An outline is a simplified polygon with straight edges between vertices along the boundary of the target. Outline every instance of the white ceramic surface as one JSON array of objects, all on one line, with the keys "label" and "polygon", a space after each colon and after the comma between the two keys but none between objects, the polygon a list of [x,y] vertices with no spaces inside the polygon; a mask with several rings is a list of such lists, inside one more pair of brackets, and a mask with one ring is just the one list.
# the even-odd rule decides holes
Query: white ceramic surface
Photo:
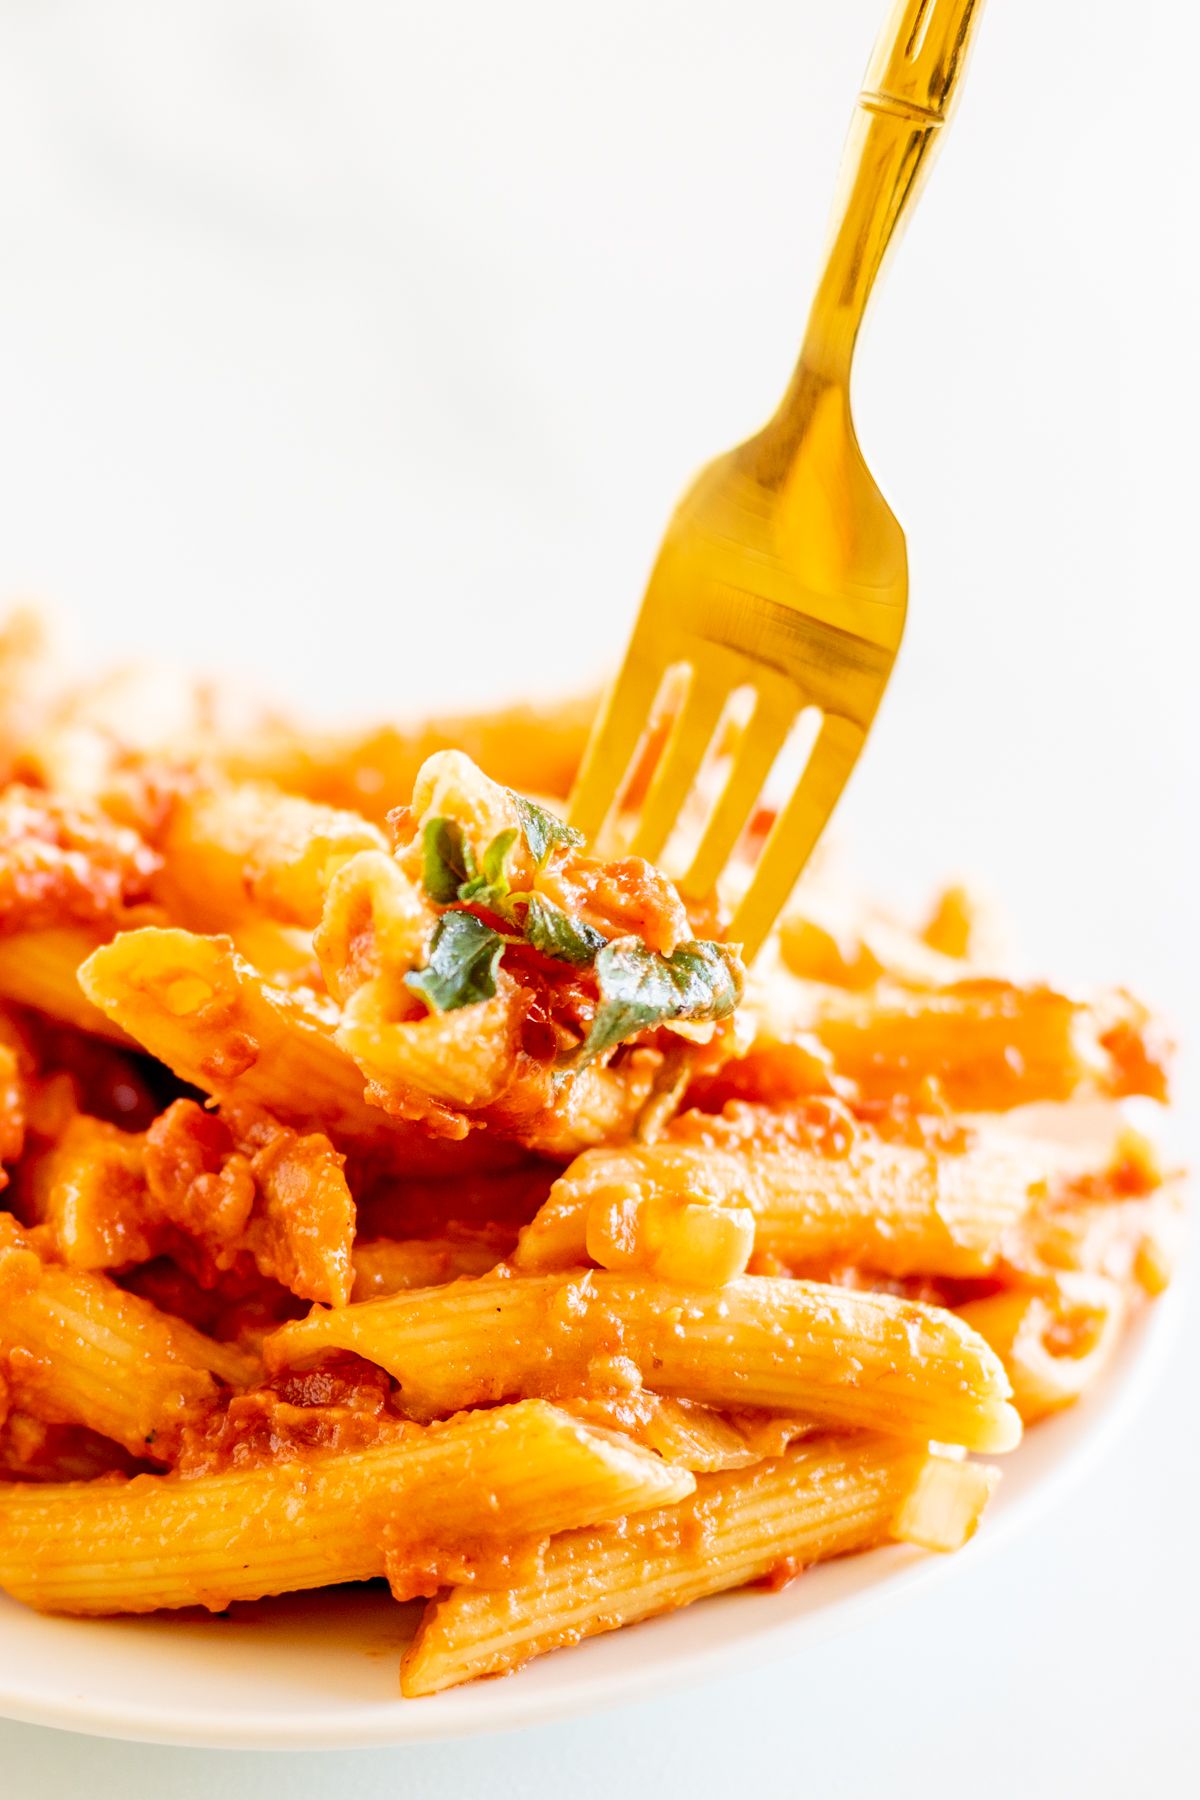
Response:
[{"label": "white ceramic surface", "polygon": [[420,1609],[397,1606],[375,1588],[292,1598],[234,1609],[232,1617],[78,1621],[38,1616],[0,1597],[0,1715],[72,1730],[162,1743],[295,1749],[394,1743],[502,1730],[651,1695],[808,1647],[933,1580],[951,1576],[1067,1494],[1150,1390],[1182,1306],[1170,1296],[1140,1321],[1088,1402],[1034,1429],[1016,1454],[1004,1459],[1004,1477],[978,1538],[957,1556],[934,1556],[897,1546],[815,1569],[780,1594],[742,1593],[725,1596],[536,1662],[509,1679],[468,1686],[431,1699],[405,1703],[398,1695],[397,1661]]}]

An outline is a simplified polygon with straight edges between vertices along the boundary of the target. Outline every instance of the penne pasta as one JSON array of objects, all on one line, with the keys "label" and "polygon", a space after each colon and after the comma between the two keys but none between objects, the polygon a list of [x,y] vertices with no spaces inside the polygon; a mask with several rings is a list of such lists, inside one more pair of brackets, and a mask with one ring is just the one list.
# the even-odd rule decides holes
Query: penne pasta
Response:
[{"label": "penne pasta", "polygon": [[924,941],[935,952],[981,966],[990,963],[994,970],[1004,966],[1009,960],[1008,934],[1005,922],[992,898],[975,886],[956,882],[946,886],[937,897],[921,934]]},{"label": "penne pasta", "polygon": [[746,1055],[718,1072],[700,1091],[707,1100],[742,1096],[780,1102],[814,1090],[841,1092],[862,1100],[925,1099],[932,1085],[951,1107],[964,1111],[1000,1111],[1039,1101],[1065,1100],[1080,1092],[1165,1098],[1164,1050],[1152,1021],[1142,1008],[1119,991],[1087,1004],[1045,987],[978,979],[927,991],[884,988],[856,994],[805,982],[756,989],[755,1040]]},{"label": "penne pasta", "polygon": [[14,1404],[49,1422],[87,1426],[139,1455],[158,1461],[170,1458],[176,1434],[191,1410],[216,1398],[219,1380],[237,1386],[254,1378],[256,1362],[233,1346],[216,1342],[100,1275],[42,1263],[16,1228],[0,1215],[0,1347]]},{"label": "penne pasta", "polygon": [[85,1427],[50,1423],[14,1408],[0,1423],[0,1482],[48,1482],[91,1481],[104,1476],[131,1475],[146,1467],[112,1441]]},{"label": "penne pasta", "polygon": [[254,968],[268,985],[285,989],[306,989],[320,995],[323,985],[320,967],[312,947],[311,933],[261,917],[244,917],[231,922],[227,933],[236,953]]},{"label": "penne pasta", "polygon": [[80,924],[0,934],[0,999],[32,1009],[56,1021],[124,1046],[132,1040],[119,1024],[88,999],[79,982],[79,970],[96,949],[108,941],[109,932]]},{"label": "penne pasta", "polygon": [[494,1268],[510,1245],[507,1233],[408,1239],[375,1239],[356,1243],[352,1253],[353,1275],[352,1300],[361,1301],[409,1290],[443,1285],[460,1277],[482,1275]]},{"label": "penne pasta", "polygon": [[870,989],[883,981],[918,989],[937,989],[961,982],[967,972],[958,958],[941,953],[922,938],[877,915],[865,914],[848,925],[841,910],[802,890],[798,902],[780,919],[777,931],[778,950],[785,968],[801,980],[854,990]]},{"label": "penne pasta", "polygon": [[94,953],[80,971],[81,985],[94,1003],[183,1079],[218,1095],[237,1086],[240,1098],[265,1104],[283,1101],[282,1116],[303,1092],[308,1113],[345,1133],[378,1133],[378,1124],[363,1102],[361,1078],[333,1044],[329,1017],[316,999],[271,990],[233,950],[228,939],[202,936],[181,929],[147,928],[126,934]]},{"label": "penne pasta", "polygon": [[1147,1296],[1156,1297],[1168,1286],[1180,1257],[1185,1226],[1183,1196],[1179,1180],[1166,1180],[1144,1194],[1129,1197],[1087,1198],[1067,1191],[1034,1210],[1006,1246],[1005,1273],[1018,1287],[1039,1286],[1047,1276],[1053,1281],[1059,1272],[1097,1274],[1124,1285],[1135,1284]]},{"label": "penne pasta", "polygon": [[233,929],[241,919],[264,917],[284,925],[312,928],[319,922],[328,888],[339,867],[361,850],[386,851],[386,841],[379,829],[357,814],[318,805],[260,783],[244,783],[185,790],[175,801],[159,843],[163,866],[155,881],[155,894],[176,918],[203,932]]},{"label": "penne pasta", "polygon": [[746,1277],[719,1290],[689,1290],[661,1282],[590,1271],[563,1275],[486,1278],[312,1314],[269,1335],[263,1346],[269,1368],[278,1370],[336,1350],[351,1351],[386,1369],[397,1380],[405,1407],[428,1417],[531,1393],[565,1394],[644,1380],[656,1390],[723,1408],[756,1407],[804,1414],[826,1425],[871,1428],[983,1450],[1011,1449],[1021,1434],[1001,1364],[982,1339],[947,1312],[887,1296],[804,1282]]},{"label": "penne pasta", "polygon": [[757,1414],[727,1415],[690,1401],[653,1394],[643,1389],[628,1394],[592,1395],[585,1399],[565,1399],[557,1402],[574,1416],[621,1431],[674,1465],[700,1474],[744,1467],[784,1450],[790,1443],[816,1429],[809,1420],[795,1415]]},{"label": "penne pasta", "polygon": [[389,1018],[381,1008],[378,983],[365,984],[346,1000],[336,1041],[360,1069],[365,1080],[387,1095],[391,1111],[406,1117],[438,1119],[456,1136],[465,1135],[465,1128],[455,1125],[456,1115],[483,1110],[496,1102],[513,1082],[521,1052],[520,1036],[526,1001],[516,984],[500,973],[494,996],[450,1013],[420,1013],[405,1019]]},{"label": "penne pasta", "polygon": [[573,699],[431,720],[408,730],[387,726],[363,733],[323,734],[279,728],[218,747],[219,760],[231,778],[263,780],[322,804],[356,811],[381,825],[392,809],[408,802],[417,773],[430,756],[445,750],[460,750],[502,782],[522,792],[562,798],[568,796],[598,703],[595,694]]},{"label": "penne pasta", "polygon": [[[330,1005],[312,994],[273,989],[221,937],[205,937],[180,929],[146,928],[128,933],[93,953],[79,973],[85,993],[105,1015],[185,1080],[218,1097],[235,1094],[241,1102],[262,1106],[285,1122],[317,1125],[344,1146],[375,1153],[384,1161],[401,1162],[413,1173],[434,1173],[448,1165],[439,1144],[365,1101],[362,1075],[335,1042]],[[471,1154],[460,1151],[449,1166],[470,1167]]]},{"label": "penne pasta", "polygon": [[849,1263],[896,1278],[918,1273],[962,1277],[986,1274],[1000,1263],[1007,1235],[1045,1192],[1050,1179],[1079,1162],[1071,1153],[960,1130],[949,1142],[934,1120],[910,1142],[891,1137],[839,1108],[775,1109],[742,1105],[723,1116],[684,1114],[652,1144],[592,1150],[579,1157],[556,1182],[544,1206],[522,1233],[514,1264],[530,1271],[576,1266],[589,1259],[609,1269],[643,1270],[666,1278],[714,1286],[744,1271],[751,1255],[789,1269],[813,1272]]},{"label": "penne pasta", "polygon": [[190,1477],[143,1475],[121,1484],[0,1487],[0,1587],[42,1610],[97,1614],[194,1606],[220,1611],[233,1601],[379,1576],[387,1570],[400,1598],[437,1590],[443,1565],[589,1523],[675,1502],[691,1491],[694,1478],[614,1436],[594,1429],[534,1400],[425,1429],[414,1426],[363,1450]]},{"label": "penne pasta", "polygon": [[1123,1331],[1129,1305],[1119,1284],[1094,1275],[1065,1275],[1036,1292],[1003,1292],[963,1305],[957,1313],[988,1341],[1002,1360],[1013,1387],[1013,1401],[1026,1425],[1075,1402],[1104,1370]]},{"label": "penne pasta", "polygon": [[[349,859],[332,879],[315,943],[326,985],[341,1009],[335,1040],[361,1070],[372,1099],[394,1116],[424,1123],[429,1131],[462,1138],[474,1123],[546,1154],[570,1154],[588,1144],[629,1135],[663,1082],[673,1092],[671,1036],[711,1044],[740,992],[741,968],[735,951],[693,938],[683,901],[666,878],[636,857],[606,862],[584,855],[576,832],[484,774],[462,753],[447,751],[431,757],[416,775],[411,806],[398,821],[395,855],[368,849]],[[638,982],[639,1002],[630,1010],[611,990],[625,991]]]},{"label": "penne pasta", "polygon": [[[692,1498],[617,1526],[569,1533],[552,1541],[536,1578],[506,1589],[458,1588],[430,1605],[402,1664],[401,1687],[406,1696],[428,1695],[477,1677],[509,1672],[537,1655],[751,1582],[786,1580],[812,1564],[904,1536],[951,1550],[971,1536],[995,1479],[985,1467],[946,1460],[882,1437],[816,1438],[750,1469],[699,1477]],[[930,1471],[941,1477],[941,1494],[931,1494]]]}]

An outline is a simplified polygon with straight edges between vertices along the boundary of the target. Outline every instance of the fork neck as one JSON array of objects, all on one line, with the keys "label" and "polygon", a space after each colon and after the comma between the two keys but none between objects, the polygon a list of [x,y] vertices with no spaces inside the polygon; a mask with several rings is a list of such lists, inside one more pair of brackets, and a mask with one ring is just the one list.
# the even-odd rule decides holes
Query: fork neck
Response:
[{"label": "fork neck", "polygon": [[866,107],[861,101],[850,130],[835,208],[834,224],[822,273],[807,321],[799,366],[832,382],[848,384],[851,362],[864,314],[878,275],[904,215],[929,164],[942,121]]},{"label": "fork neck", "polygon": [[852,357],[865,310],[882,264],[929,170],[958,88],[970,41],[982,9],[982,0],[898,0],[878,41],[856,107],[841,167],[824,267],[808,319],[799,365],[781,411],[785,415],[798,387],[811,392],[812,382],[848,384]]}]

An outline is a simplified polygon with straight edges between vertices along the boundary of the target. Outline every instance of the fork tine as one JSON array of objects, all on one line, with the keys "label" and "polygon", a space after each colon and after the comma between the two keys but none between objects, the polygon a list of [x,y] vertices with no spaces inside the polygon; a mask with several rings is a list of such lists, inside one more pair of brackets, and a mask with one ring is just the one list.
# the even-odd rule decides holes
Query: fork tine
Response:
[{"label": "fork tine", "polygon": [[711,681],[697,668],[692,670],[686,695],[673,724],[656,767],[630,847],[631,853],[654,861],[661,853],[697,775],[728,698],[728,685]]},{"label": "fork tine", "polygon": [[711,892],[746,823],[799,711],[796,691],[790,684],[770,694],[758,691],[753,712],[734,755],[729,775],[710,815],[690,865],[679,886],[688,896],[701,897]]},{"label": "fork tine", "polygon": [[568,820],[590,843],[596,839],[624,785],[632,761],[648,725],[652,707],[666,672],[657,660],[638,653],[635,638],[617,679],[603,703],[601,714],[594,724],[569,804]]},{"label": "fork tine", "polygon": [[756,954],[786,900],[845,785],[865,739],[864,729],[846,718],[826,714],[808,762],[792,796],[773,827],[758,862],[753,879],[732,920],[728,937],[741,943],[747,961]]}]

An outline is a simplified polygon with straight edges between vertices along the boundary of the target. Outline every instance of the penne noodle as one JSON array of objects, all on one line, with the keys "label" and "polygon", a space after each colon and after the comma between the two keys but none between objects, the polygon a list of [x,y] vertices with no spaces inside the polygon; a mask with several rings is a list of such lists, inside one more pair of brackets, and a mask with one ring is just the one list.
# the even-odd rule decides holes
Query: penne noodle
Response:
[{"label": "penne noodle", "polygon": [[[750,1469],[699,1477],[694,1495],[679,1504],[614,1526],[566,1534],[552,1541],[536,1579],[503,1590],[460,1586],[430,1605],[402,1664],[401,1689],[406,1696],[428,1695],[477,1677],[506,1673],[536,1656],[748,1583],[786,1579],[812,1564],[904,1536],[943,1549],[955,1549],[971,1535],[994,1483],[994,1473],[984,1467],[940,1458],[883,1437],[814,1438]],[[931,1492],[930,1471],[939,1477],[940,1495]]]},{"label": "penne noodle", "polygon": [[1087,1004],[1045,987],[979,979],[925,992],[888,988],[858,994],[805,983],[759,985],[749,1007],[757,1032],[749,1053],[711,1078],[712,1094],[785,1101],[805,1092],[847,1089],[861,1100],[923,1099],[933,1083],[951,1106],[961,1111],[1001,1111],[1032,1102],[1066,1100],[1080,1091],[1165,1098],[1164,1050],[1145,1010],[1119,991]]},{"label": "penne noodle", "polygon": [[350,857],[363,850],[387,851],[386,841],[378,828],[354,813],[318,805],[260,783],[247,782],[187,791],[176,800],[158,847],[165,863],[155,882],[155,894],[178,920],[202,931],[230,929],[245,917],[265,917],[281,924],[313,928],[319,922],[330,880]]},{"label": "penne noodle", "polygon": [[96,1005],[185,1080],[218,1094],[236,1089],[240,1099],[278,1109],[286,1119],[302,1094],[309,1116],[339,1128],[345,1135],[379,1129],[362,1096],[361,1078],[332,1042],[331,1021],[319,1001],[271,989],[233,950],[227,938],[202,936],[177,928],[150,928],[128,933],[92,954],[80,972],[81,985]]},{"label": "penne noodle", "polygon": [[228,935],[237,953],[258,971],[267,984],[285,988],[304,987],[320,994],[323,984],[319,964],[313,950],[311,932],[261,917],[249,917],[231,921]]},{"label": "penne noodle", "polygon": [[220,1611],[233,1601],[381,1576],[386,1570],[401,1597],[435,1591],[441,1580],[439,1559],[454,1560],[679,1500],[693,1490],[693,1478],[612,1434],[595,1430],[537,1400],[432,1426],[400,1428],[400,1435],[355,1452],[314,1454],[305,1460],[188,1477],[144,1475],[121,1484],[0,1487],[0,1588],[43,1610],[96,1614],[201,1606]]},{"label": "penne noodle", "polygon": [[961,982],[967,972],[959,959],[940,953],[926,941],[889,920],[871,914],[860,918],[849,928],[838,910],[822,906],[815,896],[802,894],[799,903],[782,917],[777,928],[778,950],[784,966],[799,979],[854,990],[868,989],[885,980],[907,987],[935,989]]},{"label": "penne noodle", "polygon": [[979,967],[988,964],[997,969],[1009,962],[1008,930],[995,901],[977,887],[959,882],[948,884],[937,897],[921,935],[926,944],[941,955],[970,962]]},{"label": "penne noodle", "polygon": [[[746,1466],[760,1459],[760,1454],[734,1422],[713,1409],[668,1396],[644,1395],[650,1403],[644,1417],[630,1432],[635,1439],[670,1463],[697,1472],[712,1472]],[[798,1436],[810,1427],[796,1420],[791,1427]],[[619,1420],[622,1405],[619,1400],[614,1410]]]},{"label": "penne noodle", "polygon": [[982,1450],[1008,1450],[1020,1438],[1019,1418],[1008,1403],[1009,1383],[997,1358],[981,1338],[946,1311],[889,1296],[784,1279],[745,1277],[719,1290],[689,1290],[661,1282],[589,1271],[565,1275],[491,1277],[321,1312],[282,1327],[263,1342],[268,1367],[278,1370],[336,1350],[352,1351],[384,1368],[398,1381],[404,1407],[427,1417],[532,1393],[567,1394],[646,1380],[655,1390],[722,1408],[756,1408],[802,1413],[825,1425],[875,1429]]},{"label": "penne noodle", "polygon": [[550,1156],[570,1156],[584,1148],[629,1135],[653,1091],[657,1059],[629,1057],[618,1070],[597,1066],[580,1071],[554,1108],[548,1103],[554,1096],[549,1071],[532,1068],[520,1049],[522,1023],[528,1012],[528,995],[500,972],[495,997],[457,1012],[392,1021],[381,1013],[377,982],[366,983],[346,1001],[336,1039],[374,1091],[386,1095],[397,1115],[418,1120],[446,1120],[457,1135],[453,1120],[476,1112],[496,1137],[511,1137],[529,1149]]},{"label": "penne noodle", "polygon": [[[596,1006],[579,966],[535,953],[522,943],[519,917],[510,911],[507,943],[494,933],[490,957],[524,955],[510,966],[490,963],[469,1003],[443,1008],[418,999],[411,981],[426,970],[442,924],[424,879],[424,831],[451,823],[473,868],[499,843],[504,853],[502,880],[478,905],[486,912],[511,904],[522,913],[535,901],[571,933],[585,928],[599,944],[608,941],[597,920],[615,935],[628,935],[632,917],[644,938],[656,931],[671,949],[690,931],[682,902],[663,877],[632,861],[603,864],[582,857],[568,839],[558,862],[535,858],[521,827],[530,810],[512,792],[487,778],[460,753],[444,752],[422,766],[412,796],[417,835],[408,834],[396,856],[369,849],[348,859],[332,879],[314,942],[328,990],[340,1007],[335,1040],[358,1067],[373,1099],[395,1116],[420,1121],[437,1134],[462,1138],[473,1121],[544,1154],[569,1155],[588,1145],[631,1134],[656,1089],[665,1053],[647,1046],[608,1068],[609,1055],[561,1080],[557,1059],[561,1046],[580,1042]],[[550,819],[547,828],[565,835],[566,827]],[[451,898],[461,898],[461,882],[448,889]],[[470,927],[490,931],[472,915]]]},{"label": "penne noodle", "polygon": [[1135,1283],[1149,1298],[1159,1295],[1168,1286],[1180,1256],[1185,1225],[1182,1183],[1169,1179],[1142,1196],[1087,1199],[1066,1192],[1033,1211],[1006,1248],[1006,1274],[1020,1286],[1037,1285],[1048,1275],[1052,1280],[1060,1272],[1097,1274],[1122,1284]]},{"label": "penne noodle", "polygon": [[138,1472],[139,1463],[114,1442],[83,1426],[52,1424],[15,1409],[0,1424],[0,1481],[47,1482],[90,1481],[102,1476],[127,1475]]},{"label": "penne noodle", "polygon": [[236,1387],[255,1379],[256,1362],[234,1346],[217,1342],[100,1275],[41,1263],[17,1230],[0,1218],[0,1348],[6,1360],[14,1403],[48,1422],[88,1426],[135,1454],[160,1461],[169,1458],[178,1429],[195,1407],[216,1399],[218,1379]]},{"label": "penne noodle", "polygon": [[111,937],[108,931],[82,924],[0,934],[0,999],[33,1009],[58,1022],[63,1023],[124,1046],[131,1042],[129,1034],[86,996],[77,977],[81,965]]},{"label": "penne noodle", "polygon": [[344,1147],[374,1152],[383,1160],[400,1163],[415,1174],[496,1162],[496,1151],[446,1146],[366,1102],[362,1074],[334,1041],[335,1019],[329,1002],[310,994],[273,989],[235,952],[227,938],[202,936],[180,929],[151,927],[127,933],[93,953],[79,973],[86,994],[106,1015],[181,1077],[217,1097],[234,1096],[243,1103],[262,1106],[283,1121],[325,1130]]},{"label": "penne noodle", "polygon": [[463,750],[502,783],[528,794],[563,797],[569,794],[598,703],[595,694],[576,698],[432,720],[407,729],[387,725],[365,733],[321,734],[280,729],[218,748],[218,757],[230,777],[264,780],[320,803],[356,811],[381,825],[393,808],[408,802],[417,773],[430,756],[444,750]]},{"label": "penne noodle", "polygon": [[558,1402],[566,1411],[589,1422],[619,1430],[675,1466],[706,1473],[747,1466],[783,1451],[791,1443],[816,1429],[808,1419],[793,1415],[758,1414],[726,1415],[694,1402],[653,1394],[643,1389],[633,1393],[591,1396],[585,1399],[565,1399]]},{"label": "penne noodle", "polygon": [[353,1285],[351,1300],[360,1301],[415,1289],[440,1286],[464,1276],[479,1276],[490,1272],[503,1257],[511,1239],[505,1234],[397,1240],[379,1239],[356,1243],[352,1253]]},{"label": "penne noodle", "polygon": [[[843,1114],[831,1120],[743,1106],[727,1118],[687,1113],[653,1144],[587,1151],[559,1178],[536,1218],[523,1230],[514,1264],[530,1271],[577,1266],[588,1258],[610,1269],[642,1269],[666,1278],[713,1286],[743,1271],[750,1254],[802,1272],[852,1263],[884,1275],[977,1276],[997,1267],[1008,1231],[1025,1216],[1059,1168],[1074,1168],[1076,1159],[1045,1144],[1021,1149],[1012,1139],[990,1143],[985,1133],[961,1134],[958,1144],[896,1142]],[[742,1213],[749,1223],[737,1267],[713,1252],[714,1221]]]},{"label": "penne noodle", "polygon": [[426,1013],[402,1020],[389,1019],[380,1003],[378,981],[367,982],[346,1000],[336,1038],[338,1045],[362,1072],[362,1077],[384,1089],[417,1118],[435,1108],[478,1110],[497,1100],[512,1082],[520,1048],[520,1028],[525,1009],[520,988],[500,971],[494,997],[449,1013]]},{"label": "penne noodle", "polygon": [[958,1308],[958,1314],[985,1338],[1001,1358],[1012,1384],[1014,1403],[1026,1424],[1074,1403],[1106,1367],[1127,1321],[1128,1303],[1121,1286],[1100,1276],[1064,1275],[1055,1283],[1036,1292],[1004,1291]]}]

